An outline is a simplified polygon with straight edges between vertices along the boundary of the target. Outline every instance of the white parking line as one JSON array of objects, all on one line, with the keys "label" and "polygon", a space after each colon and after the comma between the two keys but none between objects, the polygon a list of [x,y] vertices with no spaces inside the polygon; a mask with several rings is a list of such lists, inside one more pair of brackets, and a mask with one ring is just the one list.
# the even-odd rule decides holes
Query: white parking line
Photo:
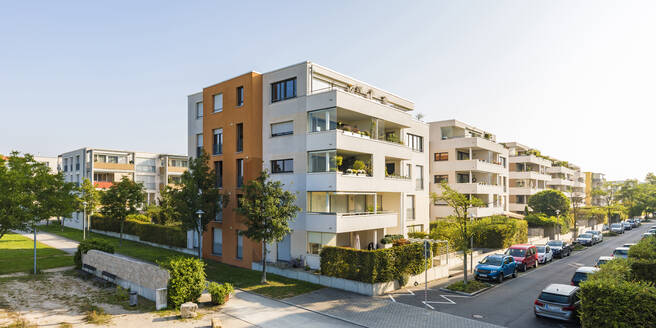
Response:
[{"label": "white parking line", "polygon": [[421,302],[428,307],[433,310],[435,310],[435,308],[426,302],[424,301]]},{"label": "white parking line", "polygon": [[389,298],[394,302],[396,303],[396,301],[392,296],[391,294],[388,294]]}]

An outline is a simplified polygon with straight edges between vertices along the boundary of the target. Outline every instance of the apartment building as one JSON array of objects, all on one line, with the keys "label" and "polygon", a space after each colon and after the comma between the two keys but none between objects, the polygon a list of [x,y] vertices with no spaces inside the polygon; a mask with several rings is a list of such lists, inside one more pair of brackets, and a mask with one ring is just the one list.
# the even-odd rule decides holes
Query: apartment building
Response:
[{"label": "apartment building", "polygon": [[[79,186],[85,178],[89,179],[97,189],[107,189],[124,177],[143,183],[146,194],[146,204],[156,204],[161,191],[166,185],[179,183],[181,175],[188,168],[188,160],[186,156],[182,155],[159,154],[130,151],[101,149],[95,148],[83,148],[64,153],[58,156],[58,165],[61,172],[63,172],[65,181],[75,183]],[[82,228],[82,213],[74,213],[71,221],[66,219],[65,224],[78,229]]]},{"label": "apartment building", "polygon": [[509,210],[514,213],[519,214],[524,214],[525,210],[528,206],[528,198],[532,195],[547,189],[548,184],[551,179],[551,175],[546,172],[552,165],[551,160],[541,155],[539,151],[516,142],[508,142],[503,144],[508,148],[509,156]]},{"label": "apartment building", "polygon": [[585,206],[601,206],[605,205],[601,198],[598,196],[593,196],[592,191],[596,189],[603,189],[606,181],[604,173],[585,172],[585,183],[586,181],[585,190],[586,195],[585,200]]},{"label": "apartment building", "polygon": [[[445,181],[450,187],[459,192],[482,200],[487,206],[472,209],[469,213],[476,217],[482,217],[500,214],[509,214],[509,203],[508,178],[509,174],[508,161],[509,151],[503,144],[497,143],[495,135],[491,133],[456,120],[430,122],[430,174],[432,178],[429,190],[439,195],[442,191],[440,184]],[[430,215],[431,219],[443,218],[453,214],[453,209],[441,201],[436,201],[430,205]]]},{"label": "apartment building", "polygon": [[567,197],[579,200],[578,205],[581,206],[585,205],[585,195],[586,186],[585,175],[578,166],[564,161],[552,160],[552,166],[546,169],[551,176],[551,180],[547,184],[548,188],[551,189],[558,190],[564,193]]},{"label": "apartment building", "polygon": [[190,157],[198,156],[203,149],[210,156],[209,163],[216,173],[216,185],[229,195],[229,203],[223,205],[223,211],[208,226],[202,238],[202,252],[204,257],[241,267],[250,268],[252,261],[261,261],[262,249],[260,244],[249,240],[238,232],[246,229],[242,219],[233,211],[243,194],[243,187],[245,183],[258,177],[262,169],[262,74],[250,72],[204,88],[201,92],[188,96],[188,144]]}]

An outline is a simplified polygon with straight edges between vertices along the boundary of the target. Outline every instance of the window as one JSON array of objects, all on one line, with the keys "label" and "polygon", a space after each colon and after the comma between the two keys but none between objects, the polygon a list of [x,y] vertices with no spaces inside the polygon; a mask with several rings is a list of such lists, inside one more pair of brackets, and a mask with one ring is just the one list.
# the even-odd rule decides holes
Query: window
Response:
[{"label": "window", "polygon": [[64,167],[64,172],[67,172],[68,170],[68,159],[66,158],[63,159]]},{"label": "window", "polygon": [[223,138],[223,129],[214,129],[213,132],[213,153],[214,155],[218,155],[222,154]]},{"label": "window", "polygon": [[415,196],[413,195],[407,195],[406,198],[406,220],[415,220]]},{"label": "window", "polygon": [[419,224],[417,225],[413,225],[407,226],[407,232],[410,233],[419,232],[423,232],[423,224]]},{"label": "window", "polygon": [[244,173],[243,159],[237,159],[237,187],[243,187]]},{"label": "window", "polygon": [[293,172],[293,159],[283,159],[279,160],[272,160],[271,163],[271,172],[274,173],[286,173]]},{"label": "window", "polygon": [[406,176],[409,178],[413,177],[412,176],[411,171],[413,170],[411,169],[412,165],[410,164],[406,164]]},{"label": "window", "polygon": [[336,234],[332,233],[308,232],[307,235],[308,243],[308,247],[307,251],[309,255],[310,254],[319,255],[321,250],[325,246],[336,246]]},{"label": "window", "polygon": [[143,175],[137,174],[135,178],[135,182],[141,183],[144,185],[144,189],[149,190],[156,190],[156,176],[154,175]]},{"label": "window", "polygon": [[467,174],[457,173],[457,183],[470,183],[469,178],[469,174]]},{"label": "window", "polygon": [[221,188],[223,187],[222,182],[223,168],[222,161],[214,161],[215,179],[216,179],[215,184],[215,185],[217,188]]},{"label": "window", "polygon": [[221,200],[219,200],[219,202],[217,204],[217,209],[215,217],[215,221],[220,222],[224,221],[223,220],[223,205]]},{"label": "window", "polygon": [[324,151],[308,152],[308,172],[327,172],[336,170],[336,165],[335,161],[336,151],[332,150],[333,151]]},{"label": "window", "polygon": [[196,114],[196,119],[202,118],[203,116],[203,103],[201,102],[196,102],[195,106]]},{"label": "window", "polygon": [[271,124],[271,136],[274,137],[288,135],[292,135],[293,133],[293,121],[287,121],[289,122],[284,122]]},{"label": "window", "polygon": [[448,161],[448,152],[439,152],[434,154],[434,161]]},{"label": "window", "polygon": [[136,158],[135,161],[135,168],[137,172],[144,172],[155,173],[156,171],[156,160],[153,158]]},{"label": "window", "polygon": [[271,84],[271,102],[275,102],[292,98],[296,97],[296,77],[293,78],[277,82]]},{"label": "window", "polygon": [[469,160],[470,158],[469,153],[467,152],[458,151],[457,154],[457,159],[460,160]]},{"label": "window", "polygon": [[416,151],[423,152],[423,137],[411,134],[406,134],[406,142],[407,146]]},{"label": "window", "polygon": [[222,229],[220,228],[213,228],[213,243],[212,252],[214,255],[218,255],[221,256],[222,254]]},{"label": "window", "polygon": [[504,157],[499,157],[500,159],[501,165],[505,168],[507,164],[506,163],[506,158]]},{"label": "window", "polygon": [[221,112],[223,108],[223,95],[224,94],[220,93],[213,96],[213,110],[216,114],[216,112]]},{"label": "window", "polygon": [[434,178],[434,183],[439,184],[437,183],[447,182],[448,184],[448,175],[435,175]]},{"label": "window", "polygon": [[196,157],[200,157],[203,147],[203,135],[201,134],[197,134],[196,137]]},{"label": "window", "polygon": [[423,182],[423,166],[419,165],[416,165],[417,172],[416,185],[416,190],[422,190],[424,189]]},{"label": "window", "polygon": [[77,154],[75,164],[76,170],[80,170],[80,156],[78,155]]},{"label": "window", "polygon": [[237,239],[237,247],[236,258],[238,259],[242,259],[243,257],[243,237],[240,232],[239,230],[236,231]]},{"label": "window", "polygon": [[308,115],[308,131],[313,132],[318,132],[322,131],[335,130],[337,126],[336,113],[336,108],[320,110],[309,112]]},{"label": "window", "polygon": [[168,166],[175,167],[188,167],[188,162],[187,160],[175,159],[170,159],[169,162]]},{"label": "window", "polygon": [[172,184],[177,185],[181,183],[181,177],[179,176],[169,176],[168,179],[168,184]]},{"label": "window", "polygon": [[236,105],[238,106],[242,106],[244,103],[244,90],[243,86],[239,86],[241,87],[237,87],[236,92],[236,97],[237,101]]},{"label": "window", "polygon": [[107,156],[107,163],[118,163],[118,156]]},{"label": "window", "polygon": [[243,136],[244,138],[243,131],[243,123],[238,123],[236,127],[236,136],[237,140],[236,151],[238,152],[242,152],[243,150]]}]

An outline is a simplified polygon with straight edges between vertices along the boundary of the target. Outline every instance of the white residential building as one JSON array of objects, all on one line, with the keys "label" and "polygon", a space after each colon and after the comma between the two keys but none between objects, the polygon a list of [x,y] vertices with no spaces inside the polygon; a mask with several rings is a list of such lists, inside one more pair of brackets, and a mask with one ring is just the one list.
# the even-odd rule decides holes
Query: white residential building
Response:
[{"label": "white residential building", "polygon": [[[161,189],[166,185],[179,183],[181,174],[187,169],[188,163],[187,157],[183,155],[173,155],[135,152],[131,151],[111,150],[92,148],[83,148],[61,154],[58,160],[60,169],[63,173],[65,181],[75,183],[79,186],[85,178],[89,179],[97,189],[105,189],[118,182],[124,177],[143,183],[146,194],[146,204],[156,204]],[[82,225],[82,213],[74,213],[72,219],[65,221],[65,225],[80,229]]]},{"label": "white residential building", "polygon": [[[508,214],[508,179],[509,171],[507,162],[508,156],[508,149],[495,141],[495,135],[456,120],[430,122],[430,174],[431,178],[430,191],[439,195],[442,191],[441,182],[447,182],[451,188],[461,193],[479,198],[485,203],[486,207],[476,208],[469,211],[476,217],[482,217],[500,214]],[[430,215],[432,220],[446,217],[453,214],[453,209],[441,201],[436,201],[430,205]]]},{"label": "white residential building", "polygon": [[188,96],[188,148],[188,157],[197,157],[203,149],[203,92],[199,92]]},{"label": "white residential building", "polygon": [[519,214],[523,214],[528,205],[528,199],[530,196],[546,189],[551,179],[551,175],[547,171],[552,165],[551,161],[543,156],[537,151],[524,145],[514,142],[503,143],[509,150],[509,211]]},{"label": "white residential building", "polygon": [[[426,123],[417,120],[411,115],[414,103],[347,76],[310,62],[303,62],[263,74],[263,120],[262,133],[264,167],[272,172],[271,177],[284,183],[285,188],[297,193],[297,205],[303,208],[292,224],[293,233],[276,245],[272,245],[268,259],[288,261],[294,258],[305,258],[310,267],[319,268],[319,251],[326,245],[367,249],[369,244],[378,245],[385,234],[404,234],[414,231],[427,231],[429,222],[428,209],[429,200],[427,181],[428,150],[426,146],[429,130]],[[358,173],[353,171],[361,162],[366,167]]]},{"label": "white residential building", "polygon": [[586,186],[585,177],[585,173],[581,171],[580,167],[563,161],[553,161],[552,166],[546,170],[551,175],[551,179],[547,184],[548,188],[561,191],[568,197],[577,197],[580,206],[584,206],[586,196],[585,192]]}]

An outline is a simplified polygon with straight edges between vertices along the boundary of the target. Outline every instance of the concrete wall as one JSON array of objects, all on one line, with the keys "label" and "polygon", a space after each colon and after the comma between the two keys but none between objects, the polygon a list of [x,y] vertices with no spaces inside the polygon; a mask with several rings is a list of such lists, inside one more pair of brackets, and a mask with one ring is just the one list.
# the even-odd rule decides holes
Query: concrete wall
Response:
[{"label": "concrete wall", "polygon": [[[132,235],[123,233],[123,239],[137,242],[155,247],[163,248],[168,249],[187,254],[197,256],[197,250],[190,248],[183,248],[155,243],[146,241],[142,241],[139,236]],[[91,229],[91,232],[105,235],[117,238],[120,238],[120,234],[115,232],[106,231]]]}]

